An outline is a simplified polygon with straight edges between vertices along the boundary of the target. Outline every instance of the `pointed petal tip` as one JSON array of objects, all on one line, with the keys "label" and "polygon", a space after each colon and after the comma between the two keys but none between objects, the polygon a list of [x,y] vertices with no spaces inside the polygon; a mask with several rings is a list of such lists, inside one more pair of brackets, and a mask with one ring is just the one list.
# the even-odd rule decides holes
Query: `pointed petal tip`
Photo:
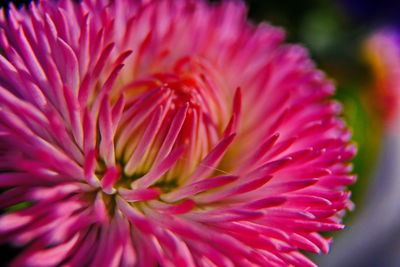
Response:
[{"label": "pointed petal tip", "polygon": [[269,197],[267,198],[261,199],[250,203],[245,205],[247,208],[254,209],[263,209],[275,206],[277,206],[281,205],[287,201],[287,198],[285,197]]}]

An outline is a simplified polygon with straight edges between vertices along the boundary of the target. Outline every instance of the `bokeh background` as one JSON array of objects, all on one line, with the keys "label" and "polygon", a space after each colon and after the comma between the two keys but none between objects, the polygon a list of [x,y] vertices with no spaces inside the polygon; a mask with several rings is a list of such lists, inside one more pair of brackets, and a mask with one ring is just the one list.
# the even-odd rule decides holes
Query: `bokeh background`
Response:
[{"label": "bokeh background", "polygon": [[[386,175],[384,171],[393,166],[387,163],[387,158],[394,158],[392,154],[396,154],[396,148],[388,138],[383,125],[383,117],[385,106],[378,102],[372,69],[367,59],[365,49],[368,38],[378,30],[390,28],[397,28],[400,24],[400,0],[394,0],[286,0],[247,0],[250,19],[255,22],[266,21],[276,26],[280,26],[286,30],[288,43],[300,43],[309,49],[310,55],[316,63],[337,85],[337,93],[334,97],[344,103],[343,116],[346,120],[353,133],[353,139],[358,147],[358,154],[353,162],[355,172],[359,177],[357,183],[352,185],[350,189],[353,193],[352,199],[356,208],[345,217],[344,223],[348,225],[347,229],[338,233],[329,233],[335,235],[335,242],[329,255],[310,255],[320,266],[400,266],[400,261],[396,261],[396,257],[392,255],[398,251],[400,238],[400,231],[394,230],[387,234],[375,230],[379,228],[386,228],[377,222],[371,223],[373,217],[385,216],[385,212],[373,213],[371,202],[384,202],[388,196],[383,193],[371,200],[371,192],[376,192],[374,188]],[[10,258],[18,251],[4,246],[0,248],[3,254]],[[0,0],[0,7],[7,8],[9,2],[14,2],[18,7],[30,1],[8,1]],[[396,225],[396,215],[391,221],[391,225]],[[358,225],[365,225],[358,230]],[[359,245],[370,243],[374,245]],[[391,147],[393,151],[387,151]]]}]

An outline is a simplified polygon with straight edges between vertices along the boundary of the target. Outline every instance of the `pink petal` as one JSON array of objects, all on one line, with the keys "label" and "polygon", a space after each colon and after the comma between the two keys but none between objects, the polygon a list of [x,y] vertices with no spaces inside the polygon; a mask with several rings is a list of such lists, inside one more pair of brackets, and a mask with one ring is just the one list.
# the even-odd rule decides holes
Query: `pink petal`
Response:
[{"label": "pink petal", "polygon": [[160,193],[160,191],[158,188],[154,187],[155,188],[150,188],[131,190],[127,190],[122,188],[118,189],[119,194],[128,202],[145,201],[154,199],[159,197]]},{"label": "pink petal", "polygon": [[201,180],[215,170],[215,168],[233,140],[236,135],[237,134],[231,134],[231,135],[221,140],[213,149],[199,164],[199,165],[187,180],[187,181],[194,182]]},{"label": "pink petal", "polygon": [[167,194],[162,197],[163,200],[171,202],[174,202],[196,194],[218,187],[223,186],[235,181],[240,177],[236,176],[218,176],[190,184],[186,185],[171,193]]},{"label": "pink petal", "polygon": [[148,150],[149,146],[152,144],[153,140],[159,129],[161,125],[163,117],[163,109],[160,107],[154,114],[151,119],[151,120],[145,130],[137,148],[136,147],[135,151],[128,161],[125,166],[124,171],[127,175],[132,175],[137,167],[138,163],[141,161]]},{"label": "pink petal", "polygon": [[53,266],[59,263],[70,254],[72,249],[78,241],[81,233],[77,233],[67,242],[51,248],[45,249],[29,252],[29,250],[25,251],[27,252],[18,257],[10,266]]},{"label": "pink petal", "polygon": [[112,166],[108,168],[106,172],[102,178],[100,182],[104,192],[108,194],[114,194],[116,191],[113,187],[120,177],[120,172],[119,168],[115,166]]},{"label": "pink petal", "polygon": [[195,206],[196,205],[194,201],[190,199],[187,199],[182,202],[178,203],[168,204],[158,201],[153,201],[148,203],[151,207],[160,211],[175,215],[182,214],[184,214],[190,212]]},{"label": "pink petal", "polygon": [[186,148],[182,147],[174,150],[163,160],[157,165],[153,167],[153,169],[145,175],[137,180],[133,182],[132,181],[131,187],[136,189],[137,188],[145,188],[149,186],[155,182],[166,172],[180,159]]},{"label": "pink petal", "polygon": [[166,155],[170,152],[181,130],[185,120],[189,105],[187,103],[184,105],[177,111],[169,128],[167,136],[166,136],[164,141],[160,148],[155,161],[155,164],[157,164],[159,160],[160,160],[164,159]]}]

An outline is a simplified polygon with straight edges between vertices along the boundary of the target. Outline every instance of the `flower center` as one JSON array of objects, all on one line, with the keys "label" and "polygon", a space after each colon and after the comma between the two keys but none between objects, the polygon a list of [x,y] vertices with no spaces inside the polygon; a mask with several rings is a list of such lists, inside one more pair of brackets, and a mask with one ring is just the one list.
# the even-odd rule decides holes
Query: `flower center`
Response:
[{"label": "flower center", "polygon": [[162,82],[163,82],[162,87],[168,90],[171,90],[171,96],[170,96],[172,103],[171,109],[178,109],[184,105],[188,104],[190,109],[199,108],[200,106],[201,98],[201,94],[195,80],[189,77],[181,77],[174,73],[170,74],[158,74],[154,76]]},{"label": "flower center", "polygon": [[[115,188],[146,188],[150,186],[158,186],[162,192],[167,192],[180,185],[194,170],[200,161],[206,156],[219,140],[226,124],[223,101],[213,86],[212,77],[206,73],[203,67],[193,63],[191,59],[183,59],[177,63],[172,72],[158,73],[137,80],[123,87],[122,91],[127,99],[114,137],[115,147],[115,157],[121,172],[114,172],[113,182],[109,185]],[[107,171],[101,180],[108,179]]]}]

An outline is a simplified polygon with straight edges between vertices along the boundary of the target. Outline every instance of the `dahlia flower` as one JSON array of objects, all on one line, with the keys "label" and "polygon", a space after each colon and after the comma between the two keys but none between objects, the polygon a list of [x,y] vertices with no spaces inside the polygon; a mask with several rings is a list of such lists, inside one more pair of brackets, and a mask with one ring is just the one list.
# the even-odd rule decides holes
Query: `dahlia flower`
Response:
[{"label": "dahlia flower", "polygon": [[349,142],[350,133],[339,116],[340,104],[327,99],[334,92],[334,85],[317,70],[302,46],[281,44],[285,34],[282,30],[263,23],[256,26],[246,21],[246,8],[241,1],[225,1],[213,4],[200,0],[124,1],[84,0],[78,4],[68,0],[42,1],[17,11],[12,5],[7,13],[0,16],[0,158],[0,186],[4,189],[0,196],[0,205],[7,210],[0,218],[0,241],[26,248],[12,261],[11,266],[285,266],[311,266],[315,265],[298,250],[327,253],[330,240],[318,232],[343,229],[340,222],[345,208],[351,207],[346,186],[354,181],[348,161],[355,154],[355,146]]}]

